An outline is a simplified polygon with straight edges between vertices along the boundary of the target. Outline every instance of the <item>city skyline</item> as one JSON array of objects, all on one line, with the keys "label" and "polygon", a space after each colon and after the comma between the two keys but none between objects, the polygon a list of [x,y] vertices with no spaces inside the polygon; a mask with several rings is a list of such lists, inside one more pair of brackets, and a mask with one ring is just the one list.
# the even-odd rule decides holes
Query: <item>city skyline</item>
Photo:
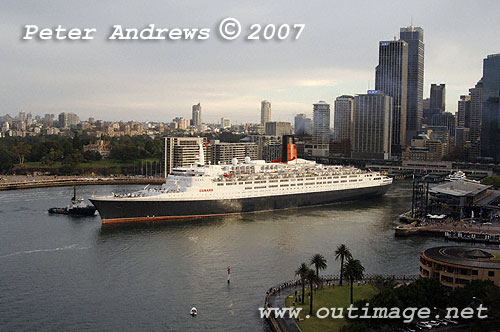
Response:
[{"label": "city skyline", "polygon": [[[378,61],[378,42],[396,37],[401,27],[409,26],[413,15],[413,25],[425,29],[425,55],[424,98],[428,96],[430,83],[445,83],[447,87],[447,110],[456,112],[459,96],[464,94],[481,78],[483,57],[497,53],[499,22],[494,18],[500,7],[496,1],[484,1],[476,8],[465,8],[455,1],[432,2],[424,1],[418,4],[403,4],[387,1],[370,4],[340,2],[333,4],[321,1],[306,5],[292,5],[283,13],[285,3],[223,4],[219,2],[209,4],[197,3],[180,6],[156,4],[144,9],[142,5],[127,4],[115,9],[108,4],[94,4],[92,11],[85,6],[54,2],[50,7],[6,1],[1,6],[7,17],[2,27],[2,48],[11,50],[0,56],[5,65],[1,70],[4,95],[0,104],[0,114],[17,114],[20,110],[36,114],[74,112],[85,118],[96,115],[106,120],[169,121],[178,115],[189,119],[192,104],[202,102],[206,122],[217,122],[223,115],[241,122],[259,123],[259,102],[266,98],[273,103],[273,121],[292,121],[295,115],[301,113],[311,116],[311,104],[321,99],[333,104],[336,97],[346,94],[355,95],[374,87],[373,69]],[[20,40],[21,27],[25,24],[36,23],[42,26],[91,26],[105,32],[115,23],[141,27],[151,23],[168,26],[213,26],[226,15],[237,17],[246,24],[252,23],[262,13],[280,22],[299,22],[307,24],[302,39],[291,42],[254,43],[239,41],[227,43],[215,38],[205,42],[152,44],[144,43],[110,43],[98,38],[91,43],[57,42],[52,41],[27,43]],[[190,14],[196,10],[206,10],[204,17],[193,23]],[[140,18],[125,14],[139,10],[145,14]],[[448,18],[463,16],[460,26]]]}]

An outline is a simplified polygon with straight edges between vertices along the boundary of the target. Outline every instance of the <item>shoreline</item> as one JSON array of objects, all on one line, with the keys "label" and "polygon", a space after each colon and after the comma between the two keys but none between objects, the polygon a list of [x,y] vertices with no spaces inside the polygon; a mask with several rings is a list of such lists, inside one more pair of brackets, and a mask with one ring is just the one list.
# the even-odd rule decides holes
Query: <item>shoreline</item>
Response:
[{"label": "shoreline", "polygon": [[126,177],[100,177],[78,176],[17,176],[0,176],[0,191],[4,191],[22,189],[29,189],[51,187],[77,186],[88,185],[97,185],[120,184],[162,184],[165,182],[165,178]]}]

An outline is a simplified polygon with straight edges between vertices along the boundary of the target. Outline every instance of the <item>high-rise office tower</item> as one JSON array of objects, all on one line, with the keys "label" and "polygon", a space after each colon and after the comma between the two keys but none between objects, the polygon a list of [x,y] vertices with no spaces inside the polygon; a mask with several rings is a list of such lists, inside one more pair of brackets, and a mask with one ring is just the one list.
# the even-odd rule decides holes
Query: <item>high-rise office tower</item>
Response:
[{"label": "high-rise office tower", "polygon": [[411,26],[409,27],[400,28],[400,39],[405,40],[408,44],[408,80],[407,103],[407,116],[406,137],[406,141],[410,142],[411,138],[417,135],[421,128],[423,109],[423,94],[424,72],[424,45],[423,41],[424,33],[422,28]]},{"label": "high-rise office tower", "polygon": [[427,128],[430,129],[437,127],[446,127],[442,130],[447,132],[449,137],[453,137],[455,136],[456,128],[456,119],[455,115],[449,112],[446,112],[442,113],[438,113],[432,116],[431,123],[430,125],[427,125]]},{"label": "high-rise office tower", "polygon": [[198,126],[202,124],[201,109],[201,104],[199,103],[197,104],[192,106],[192,125],[194,126]]},{"label": "high-rise office tower", "polygon": [[499,123],[500,119],[500,52],[499,54],[489,55],[483,61],[483,76],[482,81],[483,85],[482,92],[482,113],[481,136],[481,156],[486,157],[493,158],[494,161],[499,162],[500,160],[500,127]]},{"label": "high-rise office tower", "polygon": [[462,95],[461,97],[460,95],[460,100],[458,101],[457,122],[457,127],[459,127],[470,128],[471,106],[471,97],[468,95]]},{"label": "high-rise office tower", "polygon": [[470,142],[470,128],[462,127],[463,126],[458,126],[456,127],[455,136],[455,146],[459,147],[460,146],[464,146],[469,140]]},{"label": "high-rise office tower", "polygon": [[61,112],[58,117],[59,127],[62,128],[67,128],[75,126],[79,124],[80,120],[78,115],[74,113],[68,112]]},{"label": "high-rise office tower", "polygon": [[323,101],[319,101],[313,105],[313,139],[314,143],[319,145],[324,144],[329,145],[330,125],[330,104]]},{"label": "high-rise office tower", "polygon": [[18,116],[18,120],[22,122],[25,122],[26,120],[26,113],[22,111],[20,112],[19,112]]},{"label": "high-rise office tower", "polygon": [[391,137],[392,142],[391,153],[400,155],[405,145],[406,134],[408,71],[408,43],[402,39],[395,41],[381,41],[379,44],[379,63],[376,69],[375,89],[393,98],[392,132]]},{"label": "high-rise office tower", "polygon": [[294,123],[295,135],[310,135],[312,132],[312,121],[304,114],[297,114],[294,119]]},{"label": "high-rise office tower", "polygon": [[431,84],[430,95],[430,109],[439,109],[441,113],[445,112],[445,108],[446,100],[445,102],[446,94],[446,88],[445,84]]},{"label": "high-rise office tower", "polygon": [[264,123],[271,121],[271,102],[266,100],[263,100],[261,103],[261,124],[264,125],[266,124]]},{"label": "high-rise office tower", "polygon": [[469,154],[470,159],[474,161],[480,156],[480,144],[481,128],[482,106],[482,80],[480,80],[475,87],[470,89],[469,92],[471,100],[470,130],[469,134],[471,145],[470,149]]},{"label": "high-rise office tower", "polygon": [[351,139],[351,133],[353,121],[354,103],[354,97],[347,95],[343,95],[338,97],[337,97],[334,103],[334,127],[335,141],[339,142],[349,140]]},{"label": "high-rise office tower", "polygon": [[393,98],[378,91],[371,90],[366,94],[357,95],[354,99],[353,132],[352,136],[353,140],[351,145],[352,157],[357,158],[389,159],[391,155],[391,128],[393,123],[392,116]]}]

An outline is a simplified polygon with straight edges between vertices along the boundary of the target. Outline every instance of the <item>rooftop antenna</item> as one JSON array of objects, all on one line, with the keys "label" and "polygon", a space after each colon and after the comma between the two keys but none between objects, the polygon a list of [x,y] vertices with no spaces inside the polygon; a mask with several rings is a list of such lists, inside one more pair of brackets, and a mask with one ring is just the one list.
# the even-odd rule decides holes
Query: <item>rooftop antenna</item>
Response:
[{"label": "rooftop antenna", "polygon": [[413,31],[413,14],[411,17],[411,25],[410,25]]}]

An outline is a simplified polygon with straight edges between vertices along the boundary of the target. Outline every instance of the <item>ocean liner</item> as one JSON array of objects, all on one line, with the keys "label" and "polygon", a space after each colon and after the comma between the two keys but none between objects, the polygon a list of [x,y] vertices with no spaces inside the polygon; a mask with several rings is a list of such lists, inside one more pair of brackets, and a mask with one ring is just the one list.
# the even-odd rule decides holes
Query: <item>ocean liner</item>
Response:
[{"label": "ocean liner", "polygon": [[95,205],[102,219],[102,224],[168,220],[186,218],[195,218],[277,210],[323,205],[344,201],[360,199],[384,194],[392,183],[392,179],[377,172],[367,171],[352,167],[323,165],[312,161],[296,158],[296,149],[291,137],[284,137],[281,159],[268,163],[262,160],[251,160],[248,156],[241,162],[234,158],[229,165],[205,164],[203,147],[200,142],[198,162],[188,167],[174,168],[164,184],[159,188],[146,188],[136,192],[125,194],[115,194],[105,197],[93,197],[89,200]]}]

